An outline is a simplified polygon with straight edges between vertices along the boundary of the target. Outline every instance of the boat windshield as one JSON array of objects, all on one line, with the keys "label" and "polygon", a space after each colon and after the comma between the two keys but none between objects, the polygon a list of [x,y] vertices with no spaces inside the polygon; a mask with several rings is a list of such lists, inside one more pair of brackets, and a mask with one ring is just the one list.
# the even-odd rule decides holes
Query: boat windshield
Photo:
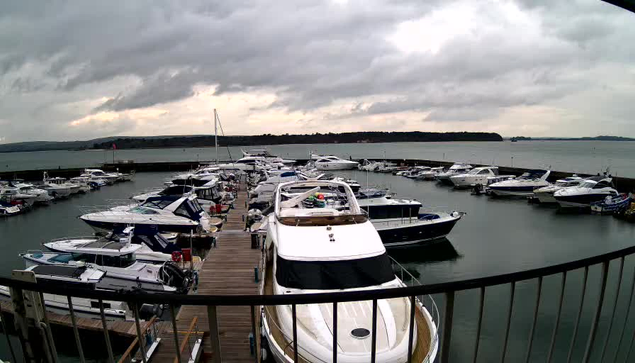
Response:
[{"label": "boat windshield", "polygon": [[394,280],[395,278],[388,255],[385,253],[377,256],[354,260],[328,261],[300,261],[288,260],[277,256],[276,276],[277,282],[282,286],[289,288],[320,290],[335,290],[376,286]]},{"label": "boat windshield", "polygon": [[143,207],[142,206],[138,206],[129,210],[130,213],[143,214],[147,214],[145,215],[152,214],[158,214],[158,212],[152,209]]},{"label": "boat windshield", "polygon": [[597,182],[591,181],[584,181],[586,182],[582,182],[579,186],[582,188],[594,188],[592,187],[596,186]]}]

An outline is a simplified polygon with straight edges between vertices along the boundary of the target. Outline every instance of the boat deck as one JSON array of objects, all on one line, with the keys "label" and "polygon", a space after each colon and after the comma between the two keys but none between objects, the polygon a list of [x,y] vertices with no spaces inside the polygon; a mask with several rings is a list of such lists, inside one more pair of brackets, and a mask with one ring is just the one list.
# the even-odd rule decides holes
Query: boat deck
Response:
[{"label": "boat deck", "polygon": [[[216,247],[210,250],[199,271],[199,282],[197,291],[190,291],[190,294],[231,295],[241,294],[250,295],[258,294],[258,285],[255,281],[254,268],[258,266],[260,259],[260,249],[251,249],[251,238],[249,233],[244,230],[245,224],[243,217],[247,212],[246,204],[247,196],[243,183],[233,206],[227,215],[227,219],[217,237]],[[221,349],[219,362],[254,362],[257,358],[251,354],[249,334],[253,331],[249,307],[222,307],[217,307]],[[203,335],[203,360],[208,361],[218,358],[212,350],[209,334],[209,326],[206,306],[183,306],[177,314],[177,328],[179,332],[179,345],[186,334],[190,330],[192,322],[196,319],[196,330]],[[172,362],[176,359],[172,327],[170,323],[161,334],[162,341],[158,350],[152,358],[153,362]],[[182,361],[189,359],[188,350],[182,351]]]},{"label": "boat deck", "polygon": [[[416,309],[415,318],[417,330],[417,340],[415,348],[413,352],[412,362],[423,362],[427,354],[432,347],[430,329],[421,309]],[[276,308],[273,306],[268,306],[264,308],[268,317],[267,321],[271,332],[279,347],[283,347],[285,354],[289,357],[294,357],[292,337],[284,335],[280,328],[281,325],[278,319]],[[263,289],[265,295],[273,295],[273,278],[271,269],[267,269]],[[300,354],[298,357],[299,362],[308,362]]]}]

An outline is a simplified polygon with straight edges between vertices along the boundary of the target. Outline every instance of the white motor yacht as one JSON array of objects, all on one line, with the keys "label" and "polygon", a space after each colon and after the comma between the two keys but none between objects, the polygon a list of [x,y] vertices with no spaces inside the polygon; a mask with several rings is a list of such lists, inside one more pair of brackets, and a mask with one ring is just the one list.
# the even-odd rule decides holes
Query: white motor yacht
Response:
[{"label": "white motor yacht", "polygon": [[342,159],[336,156],[329,155],[331,156],[323,156],[315,161],[315,165],[318,170],[326,171],[327,170],[348,170],[353,169],[358,167],[359,163],[355,161]]},{"label": "white motor yacht", "polygon": [[33,194],[28,194],[21,191],[18,187],[7,185],[3,186],[0,186],[0,200],[10,204],[21,204],[25,207],[29,207],[33,206],[38,198],[38,196]]},{"label": "white motor yacht", "polygon": [[91,178],[91,180],[103,180],[110,185],[114,183],[119,180],[120,176],[118,173],[107,173],[100,169],[85,169],[84,172],[79,176],[85,176]]},{"label": "white motor yacht", "polygon": [[[102,290],[102,281],[105,275],[104,271],[85,266],[41,265],[33,265],[21,271],[16,271],[16,273],[26,272],[35,274],[36,280],[41,283],[51,283],[60,287],[60,292],[64,292],[64,287],[82,288],[88,290]],[[73,312],[79,317],[97,318],[102,314],[99,307],[99,300],[86,298],[72,297]],[[130,320],[134,319],[132,312],[129,308],[127,303],[118,301],[103,300],[104,316],[109,320]],[[68,296],[45,293],[43,297],[46,310],[54,313],[69,314]],[[0,298],[7,300],[11,299],[10,287],[0,285]],[[29,299],[35,295],[26,294],[24,298]]]},{"label": "white motor yacht", "polygon": [[547,180],[550,174],[550,170],[530,170],[515,178],[506,180],[490,184],[488,188],[491,194],[497,196],[519,196],[526,197],[533,196],[534,190],[540,188],[548,186],[550,184]]},{"label": "white motor yacht", "polygon": [[50,248],[59,249],[66,249],[70,251],[66,253],[34,251],[30,251],[21,255],[28,267],[35,265],[57,265],[77,267],[88,266],[106,273],[101,283],[103,288],[111,290],[118,290],[122,289],[129,290],[140,289],[145,291],[162,292],[181,292],[186,291],[189,285],[189,278],[175,265],[167,262],[161,265],[140,262],[135,259],[134,254],[141,246],[128,243],[124,244],[116,241],[95,241],[71,246],[61,241],[49,242]]},{"label": "white motor yacht", "polygon": [[620,194],[612,187],[612,177],[596,176],[587,179],[583,182],[576,186],[564,188],[554,192],[554,197],[558,204],[562,207],[585,208],[590,207],[591,203],[602,201],[608,196],[617,196]]},{"label": "white motor yacht", "polygon": [[415,178],[419,180],[434,180],[438,174],[443,172],[445,168],[441,167],[432,167],[425,171],[420,172]]},{"label": "white motor yacht", "polygon": [[[73,185],[65,183],[60,183],[60,180],[54,179],[49,178],[48,173],[44,172],[43,184],[37,186],[45,190],[55,199],[63,199],[69,197],[72,193]],[[52,180],[56,182],[52,182]]]},{"label": "white motor yacht", "polygon": [[436,178],[440,183],[452,185],[450,178],[455,175],[463,174],[467,173],[472,169],[472,165],[461,163],[455,163],[446,171],[437,174]]},{"label": "white motor yacht", "polygon": [[[329,181],[300,181],[280,185],[276,192],[274,213],[267,220],[268,231],[265,246],[266,259],[262,293],[278,295],[324,293],[394,288],[406,286],[393,273],[391,263],[379,235],[359,206],[351,189],[344,183]],[[298,355],[302,362],[327,362],[332,360],[333,349],[337,349],[338,362],[370,362],[373,305],[369,300],[338,303],[338,325],[337,346],[333,347],[333,304],[296,305]],[[410,325],[410,298],[395,298],[378,300],[376,327],[376,361],[381,362],[403,362],[407,360]],[[273,356],[277,362],[293,362],[293,352],[288,349],[292,344],[294,325],[291,305],[263,308],[263,333]],[[422,350],[425,361],[434,361],[438,347],[437,328],[428,311],[417,301],[416,311],[418,324],[413,332],[414,348]],[[330,193],[341,188],[346,191],[336,198],[326,198],[321,193]],[[304,193],[287,193],[294,189],[306,189]],[[307,205],[310,197],[317,199]]]},{"label": "white motor yacht", "polygon": [[554,193],[559,190],[568,187],[577,186],[585,180],[578,176],[565,177],[567,178],[557,180],[554,184],[539,188],[535,189],[533,193],[535,198],[541,203],[558,203],[554,197]]},{"label": "white motor yacht", "polygon": [[494,166],[487,166],[483,167],[479,167],[475,168],[464,174],[459,174],[451,176],[450,179],[453,184],[456,188],[467,188],[479,184],[483,185],[487,185],[488,177],[496,176],[499,174],[498,167]]},{"label": "white motor yacht", "polygon": [[187,233],[201,229],[206,231],[210,229],[209,216],[201,207],[194,195],[184,196],[165,196],[149,197],[143,204],[130,207],[117,207],[104,211],[85,214],[79,217],[98,232],[105,231],[111,231],[117,228],[124,228],[129,225],[136,226],[157,226],[160,232],[183,232]]},{"label": "white motor yacht", "polygon": [[47,204],[51,202],[54,198],[49,195],[47,191],[43,189],[37,188],[32,184],[20,182],[13,185],[19,189],[20,193],[27,194],[35,196],[34,200],[35,204]]},{"label": "white motor yacht", "polygon": [[446,237],[462,217],[462,213],[456,212],[421,211],[422,205],[420,201],[404,199],[395,199],[384,190],[368,189],[357,193],[357,200],[361,208],[366,212],[379,234],[386,248],[425,244]]}]

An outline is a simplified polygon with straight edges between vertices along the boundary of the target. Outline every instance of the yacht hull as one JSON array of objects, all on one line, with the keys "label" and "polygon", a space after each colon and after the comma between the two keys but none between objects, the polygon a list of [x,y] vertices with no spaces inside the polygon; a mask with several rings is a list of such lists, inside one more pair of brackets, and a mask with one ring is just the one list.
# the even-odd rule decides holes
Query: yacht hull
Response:
[{"label": "yacht hull", "polygon": [[358,164],[356,163],[323,163],[319,164],[316,164],[316,169],[319,170],[325,171],[332,170],[349,170],[357,168]]},{"label": "yacht hull", "polygon": [[494,187],[490,186],[489,189],[492,194],[498,196],[509,196],[528,197],[533,195],[533,192],[536,186],[532,186],[510,187]]},{"label": "yacht hull", "polygon": [[139,225],[146,226],[156,226],[159,232],[163,233],[167,232],[182,233],[188,233],[191,231],[195,231],[200,226],[185,225],[167,224],[147,223],[133,222],[125,223],[105,221],[101,221],[90,219],[79,218],[81,219],[97,232],[109,232],[117,228],[124,228],[128,226],[135,226]]},{"label": "yacht hull", "polygon": [[386,248],[404,247],[416,245],[422,245],[446,237],[452,230],[461,217],[446,216],[441,218],[425,221],[418,220],[414,222],[410,222],[406,218],[403,223],[399,220],[371,220],[378,232]]},{"label": "yacht hull", "polygon": [[582,194],[580,195],[554,196],[555,199],[561,207],[570,208],[586,208],[590,207],[591,203],[602,201],[608,194]]}]

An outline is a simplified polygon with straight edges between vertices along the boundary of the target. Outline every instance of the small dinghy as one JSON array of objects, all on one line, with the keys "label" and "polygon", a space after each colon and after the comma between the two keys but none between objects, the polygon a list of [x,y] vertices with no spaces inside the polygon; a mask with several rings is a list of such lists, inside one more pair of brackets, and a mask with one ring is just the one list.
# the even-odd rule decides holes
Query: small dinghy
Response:
[{"label": "small dinghy", "polygon": [[599,214],[611,214],[626,208],[630,205],[631,199],[630,195],[623,194],[615,196],[607,196],[604,200],[597,202],[592,203],[590,206],[592,212]]}]

